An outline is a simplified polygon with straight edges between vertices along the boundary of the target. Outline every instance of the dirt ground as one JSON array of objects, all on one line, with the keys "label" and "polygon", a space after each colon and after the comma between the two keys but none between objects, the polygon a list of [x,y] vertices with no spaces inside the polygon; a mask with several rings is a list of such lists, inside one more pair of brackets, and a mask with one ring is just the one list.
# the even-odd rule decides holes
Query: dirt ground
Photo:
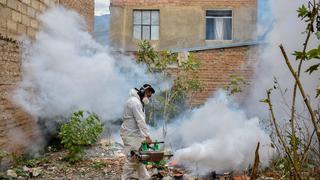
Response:
[{"label": "dirt ground", "polygon": [[[55,150],[55,148],[48,147],[48,152],[37,158],[20,160],[13,165],[2,172],[0,172],[0,179],[17,179],[24,180],[28,179],[63,180],[73,180],[92,179],[96,180],[103,179],[121,179],[122,167],[124,163],[125,156],[123,152],[123,146],[118,143],[109,143],[108,140],[101,140],[100,142],[86,150],[83,159],[75,164],[71,164],[63,159],[67,156],[67,151],[63,150]],[[179,177],[184,175],[176,168],[169,173]],[[167,177],[161,179],[179,179],[179,178],[169,177],[168,172],[164,172]],[[147,167],[151,175],[154,173],[154,168]],[[160,174],[157,170],[156,174]],[[156,177],[153,179],[160,179]]]},{"label": "dirt ground", "polygon": [[44,154],[40,157],[19,162],[12,166],[7,170],[0,173],[0,179],[32,179],[61,180],[95,179],[119,179],[122,172],[122,166],[124,162],[124,155],[122,152],[122,148],[120,144],[116,143],[108,146],[104,145],[98,144],[86,150],[84,158],[80,161],[74,164],[71,164],[64,160],[65,155],[66,157],[67,152],[63,150],[57,151],[51,150]]},{"label": "dirt ground", "polygon": [[[55,150],[55,148],[48,147],[48,152],[37,158],[30,159],[16,160],[15,164],[6,169],[0,173],[0,180],[5,179],[9,180],[14,179],[25,180],[30,179],[35,180],[39,179],[52,180],[73,180],[92,179],[96,180],[105,179],[120,179],[122,172],[122,168],[125,158],[122,145],[118,143],[111,143],[106,140],[101,140],[100,142],[86,150],[83,160],[82,160],[74,164],[71,164],[63,159],[65,158],[67,153],[65,150]],[[169,180],[173,179],[202,180],[207,180],[214,179],[211,174],[204,177],[194,176],[188,175],[186,170],[175,167],[166,172],[156,172],[165,176],[160,178],[156,175],[154,179],[160,179]],[[218,177],[215,179],[240,180],[250,180],[248,176],[239,174],[241,175],[224,176]],[[272,172],[270,176],[270,171],[268,175],[266,172],[265,176],[261,176],[257,179],[264,180],[280,179]],[[149,168],[150,174],[153,174],[154,170],[155,169]],[[242,173],[245,174],[249,173]]]}]

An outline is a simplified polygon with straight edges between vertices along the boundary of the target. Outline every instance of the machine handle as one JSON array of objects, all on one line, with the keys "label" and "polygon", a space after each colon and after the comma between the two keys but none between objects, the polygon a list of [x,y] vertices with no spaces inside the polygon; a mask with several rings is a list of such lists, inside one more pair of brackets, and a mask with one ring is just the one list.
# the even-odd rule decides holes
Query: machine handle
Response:
[{"label": "machine handle", "polygon": [[166,142],[163,141],[159,141],[161,142],[153,142],[150,144],[164,144]]}]

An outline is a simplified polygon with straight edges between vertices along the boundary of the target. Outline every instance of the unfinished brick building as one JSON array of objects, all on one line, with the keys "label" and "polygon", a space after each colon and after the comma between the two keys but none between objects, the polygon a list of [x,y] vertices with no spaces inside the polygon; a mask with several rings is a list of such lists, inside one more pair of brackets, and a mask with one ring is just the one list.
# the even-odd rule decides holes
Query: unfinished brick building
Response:
[{"label": "unfinished brick building", "polygon": [[257,19],[257,0],[111,0],[111,18],[109,34],[111,45],[120,50],[125,51],[136,51],[138,42],[142,40],[148,40],[158,50],[172,50],[176,52],[188,52],[193,53],[203,62],[198,74],[204,86],[204,91],[193,99],[193,104],[198,105],[203,103],[216,90],[226,85],[230,81],[229,75],[237,75],[248,79],[252,73],[251,69],[248,62],[252,62],[251,49],[256,47],[257,43],[256,37]]},{"label": "unfinished brick building", "polygon": [[20,36],[24,34],[31,38],[34,38],[39,28],[39,23],[37,19],[37,16],[48,8],[57,4],[64,5],[64,6],[75,10],[85,17],[88,26],[88,30],[92,32],[94,20],[94,0],[0,0],[0,150],[5,150],[18,152],[22,152],[31,144],[30,142],[38,140],[39,134],[36,122],[32,118],[31,116],[24,112],[10,101],[10,94],[18,82],[22,79],[21,58],[21,44],[18,39]]}]

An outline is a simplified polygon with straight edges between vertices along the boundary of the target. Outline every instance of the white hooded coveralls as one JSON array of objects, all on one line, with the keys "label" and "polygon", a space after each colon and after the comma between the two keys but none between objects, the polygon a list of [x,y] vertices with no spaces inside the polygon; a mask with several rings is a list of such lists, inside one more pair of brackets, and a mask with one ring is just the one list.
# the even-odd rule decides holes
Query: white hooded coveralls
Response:
[{"label": "white hooded coveralls", "polygon": [[145,120],[145,115],[142,103],[136,89],[132,89],[129,94],[130,96],[125,106],[123,117],[123,122],[120,129],[120,134],[123,141],[126,155],[126,158],[121,179],[125,180],[133,178],[144,179],[151,179],[145,167],[145,165],[140,162],[134,161],[129,155],[132,150],[138,151],[140,147],[142,142],[149,136],[149,132]]}]

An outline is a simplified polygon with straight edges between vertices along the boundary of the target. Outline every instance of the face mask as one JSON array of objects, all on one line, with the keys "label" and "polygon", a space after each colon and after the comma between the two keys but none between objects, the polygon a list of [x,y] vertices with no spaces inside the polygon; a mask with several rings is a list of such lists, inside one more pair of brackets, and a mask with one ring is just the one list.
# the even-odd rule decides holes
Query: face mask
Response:
[{"label": "face mask", "polygon": [[142,100],[145,105],[149,104],[150,101],[149,98],[145,97],[144,96],[143,100]]}]

